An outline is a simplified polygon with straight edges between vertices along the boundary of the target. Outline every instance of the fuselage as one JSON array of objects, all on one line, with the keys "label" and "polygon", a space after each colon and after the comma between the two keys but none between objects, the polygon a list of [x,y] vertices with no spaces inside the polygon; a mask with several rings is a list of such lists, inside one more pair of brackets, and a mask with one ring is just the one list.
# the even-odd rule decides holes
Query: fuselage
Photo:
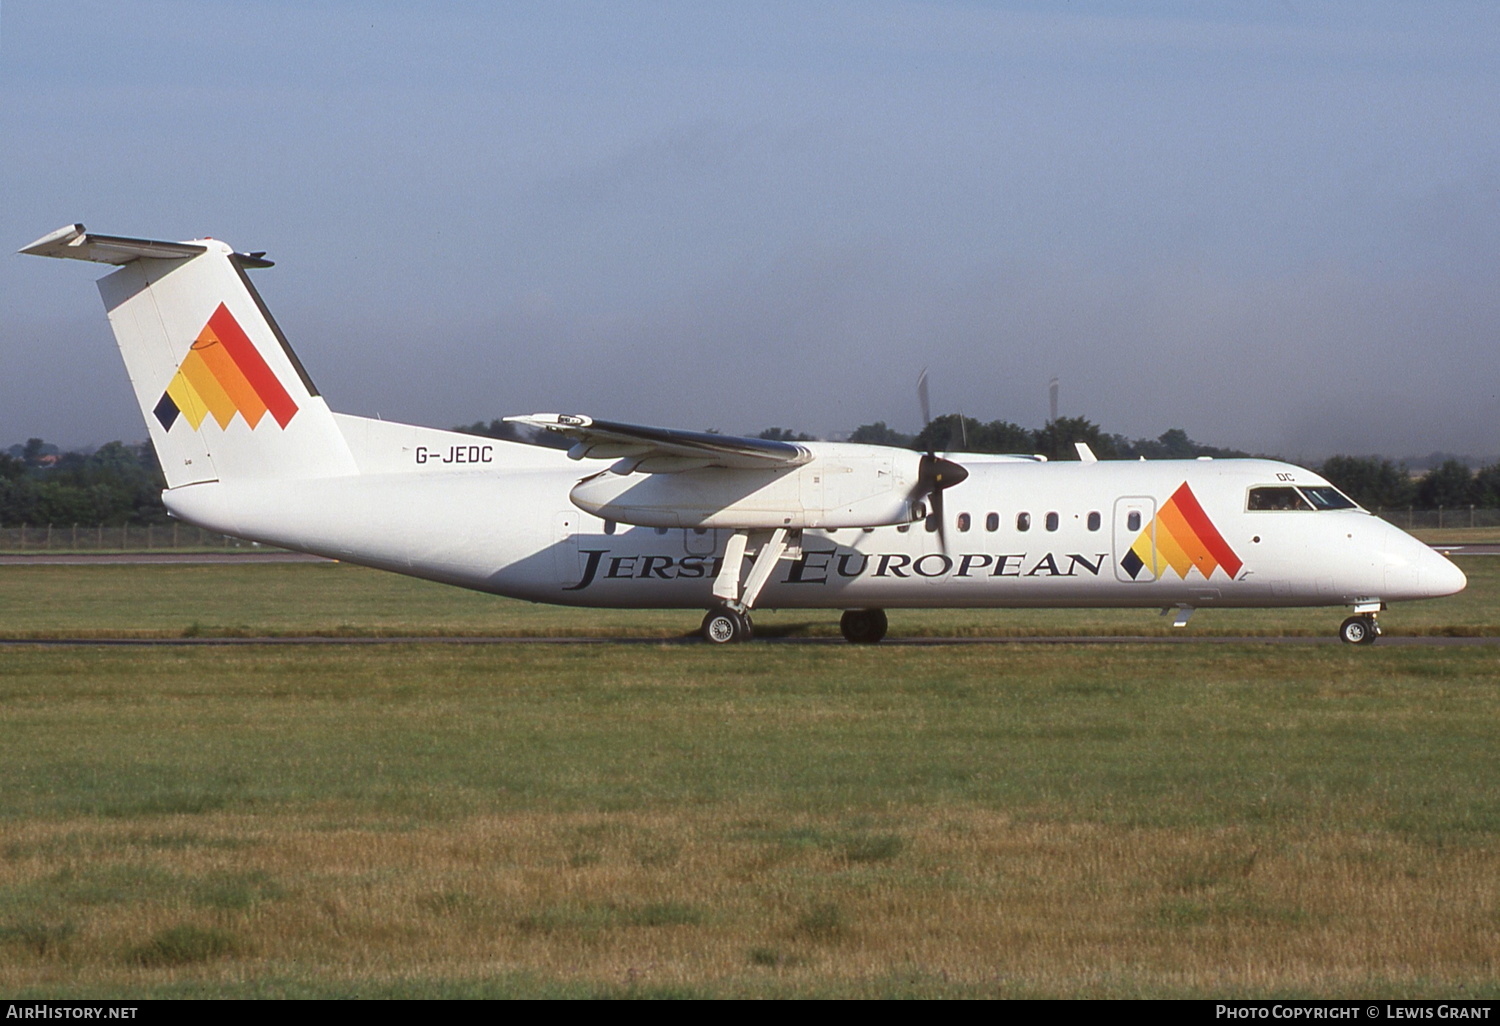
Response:
[{"label": "fuselage", "polygon": [[[968,468],[969,478],[946,493],[942,530],[933,519],[895,526],[805,531],[766,585],[760,608],[973,607],[1248,607],[1366,605],[1453,594],[1466,582],[1452,562],[1398,529],[1359,508],[1311,509],[1262,508],[1267,490],[1327,487],[1327,481],[1300,467],[1268,460],[1042,462],[954,456]],[[710,605],[729,530],[633,526],[602,520],[574,506],[569,493],[591,469],[557,451],[433,432],[383,425],[373,433],[416,432],[358,475],[291,481],[197,484],[165,493],[169,509],[187,520],[244,537],[511,597],[578,606],[699,609]]]}]

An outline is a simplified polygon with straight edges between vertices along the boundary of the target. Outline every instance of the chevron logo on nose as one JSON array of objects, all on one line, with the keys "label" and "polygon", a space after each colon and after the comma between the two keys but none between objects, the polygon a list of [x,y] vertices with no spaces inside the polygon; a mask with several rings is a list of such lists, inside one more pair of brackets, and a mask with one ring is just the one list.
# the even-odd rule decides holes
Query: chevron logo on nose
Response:
[{"label": "chevron logo on nose", "polygon": [[1155,518],[1144,527],[1119,564],[1134,580],[1142,569],[1149,566],[1154,576],[1159,577],[1167,566],[1184,580],[1194,568],[1207,580],[1216,569],[1222,569],[1232,580],[1244,564],[1218,531],[1185,481],[1159,510]]}]

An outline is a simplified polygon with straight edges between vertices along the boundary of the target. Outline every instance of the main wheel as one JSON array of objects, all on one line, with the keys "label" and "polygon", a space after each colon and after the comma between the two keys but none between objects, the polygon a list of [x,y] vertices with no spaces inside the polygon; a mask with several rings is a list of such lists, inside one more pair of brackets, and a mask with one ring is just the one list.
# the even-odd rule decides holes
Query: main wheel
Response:
[{"label": "main wheel", "polygon": [[749,640],[752,633],[751,623],[748,617],[726,607],[719,607],[708,611],[702,622],[701,631],[705,639],[711,643],[720,644]]},{"label": "main wheel", "polygon": [[1343,642],[1351,644],[1372,644],[1376,639],[1379,633],[1378,628],[1373,618],[1365,615],[1358,615],[1347,618],[1342,624],[1339,631],[1339,637]]},{"label": "main wheel", "polygon": [[846,610],[841,617],[840,630],[847,641],[856,644],[874,644],[880,642],[886,635],[888,627],[888,618],[882,609]]}]

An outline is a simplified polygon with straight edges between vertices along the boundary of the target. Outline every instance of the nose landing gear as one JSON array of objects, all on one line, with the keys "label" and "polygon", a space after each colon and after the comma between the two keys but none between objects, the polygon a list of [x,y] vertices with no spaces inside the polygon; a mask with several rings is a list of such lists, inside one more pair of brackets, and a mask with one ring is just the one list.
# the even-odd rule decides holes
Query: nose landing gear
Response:
[{"label": "nose landing gear", "polygon": [[1349,617],[1342,624],[1339,630],[1339,637],[1343,642],[1351,644],[1373,644],[1381,632],[1376,617],[1372,614],[1362,614]]}]

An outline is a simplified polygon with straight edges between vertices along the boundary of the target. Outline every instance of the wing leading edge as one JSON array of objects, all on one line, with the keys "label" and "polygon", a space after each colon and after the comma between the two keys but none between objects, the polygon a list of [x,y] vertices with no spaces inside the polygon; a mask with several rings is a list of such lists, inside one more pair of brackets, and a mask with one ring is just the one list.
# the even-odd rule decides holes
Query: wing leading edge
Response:
[{"label": "wing leading edge", "polygon": [[619,469],[655,473],[672,473],[708,467],[762,470],[797,466],[810,462],[814,454],[807,447],[793,443],[611,422],[570,414],[536,414],[503,418],[508,421],[562,434],[574,443],[568,453],[572,459],[616,459],[626,464]]}]

